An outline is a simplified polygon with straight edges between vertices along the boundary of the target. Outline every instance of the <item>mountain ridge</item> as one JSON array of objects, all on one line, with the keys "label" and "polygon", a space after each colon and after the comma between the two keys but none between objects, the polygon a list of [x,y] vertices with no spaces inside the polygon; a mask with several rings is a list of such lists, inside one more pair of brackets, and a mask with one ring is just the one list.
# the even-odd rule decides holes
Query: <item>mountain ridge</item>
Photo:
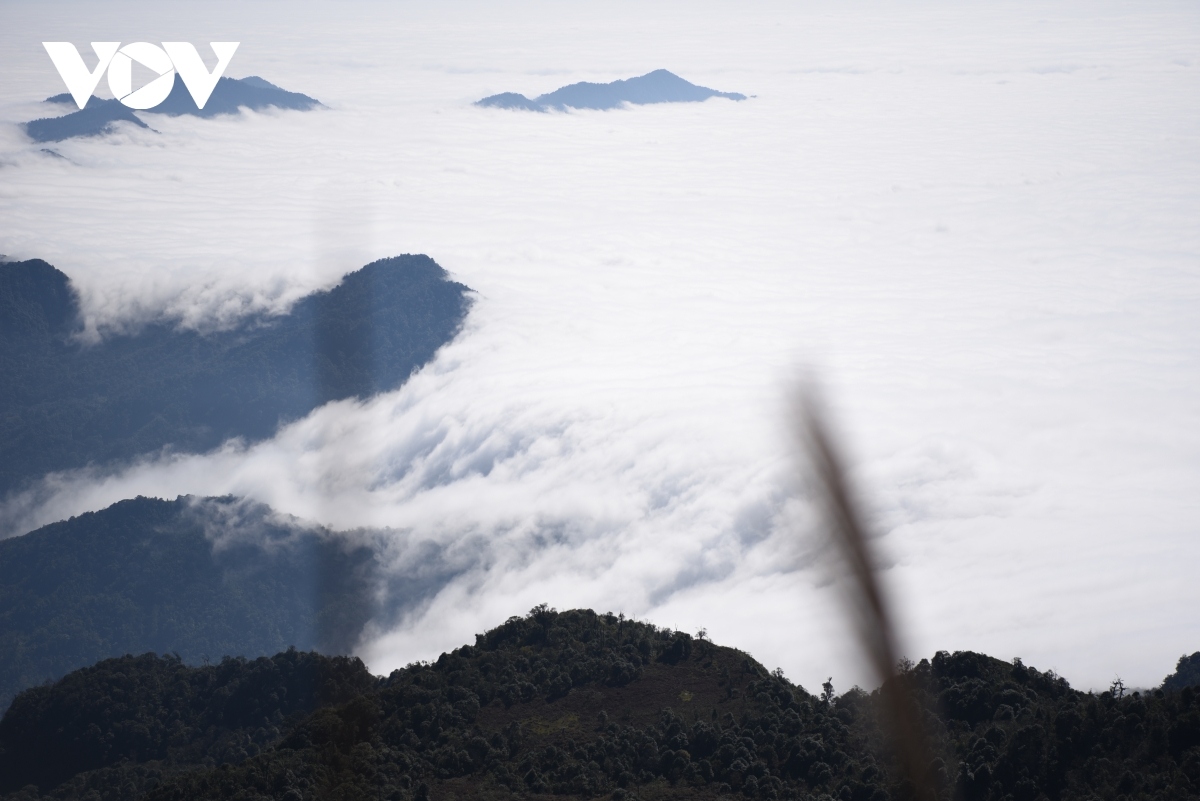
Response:
[{"label": "mountain ridge", "polygon": [[[0,790],[13,800],[96,798],[119,790],[124,798],[163,799],[269,798],[284,801],[343,798],[426,801],[456,798],[721,798],[886,801],[910,797],[881,722],[881,694],[855,688],[836,696],[830,682],[815,696],[742,653],[684,633],[589,610],[556,611],[544,605],[477,636],[473,643],[375,679],[358,660],[285,654],[189,668],[173,657],[121,657],[76,672],[55,684],[22,692],[0,723]],[[902,667],[902,677],[923,715],[934,756],[928,777],[941,798],[986,799],[1194,798],[1200,783],[1200,700],[1196,691],[1082,694],[1053,673],[971,652],[942,653]]]},{"label": "mountain ridge", "polygon": [[189,665],[227,656],[255,658],[293,647],[331,654],[350,653],[363,627],[380,609],[373,592],[382,581],[377,553],[359,538],[286,519],[265,507],[227,498],[177,498],[171,501],[139,497],[46,526],[28,534],[0,541],[0,711],[18,692],[104,659],[149,651],[175,654]]},{"label": "mountain ridge", "polygon": [[[176,80],[167,98],[160,104],[141,113],[174,116],[189,115],[208,118],[220,115],[237,113],[242,107],[257,110],[272,107],[283,109],[308,110],[323,106],[320,102],[306,95],[285,90],[257,76],[249,76],[242,79],[220,77],[203,109],[199,108],[181,80]],[[61,116],[36,119],[23,124],[24,131],[36,143],[50,143],[78,137],[100,136],[113,132],[115,122],[125,121],[142,128],[151,127],[133,111],[115,99],[102,99],[93,95],[86,102],[84,108]],[[74,101],[68,92],[46,98],[47,103],[69,103]]]},{"label": "mountain ridge", "polygon": [[371,395],[396,388],[458,333],[470,306],[469,292],[426,255],[405,255],[376,261],[346,275],[334,288],[303,297],[283,316],[246,321],[236,329],[206,333],[176,329],[170,321],[152,322],[134,334],[110,337],[88,347],[73,340],[80,311],[67,275],[41,260],[0,263],[0,371],[10,379],[0,383],[0,451],[8,457],[0,463],[0,499],[51,472],[93,466],[104,469],[167,446],[183,452],[204,452],[235,436],[254,442],[271,436],[282,423],[302,417],[328,401]]},{"label": "mountain ridge", "polygon": [[557,110],[564,111],[569,108],[607,110],[623,107],[627,103],[635,105],[682,102],[701,102],[712,97],[718,97],[739,101],[747,98],[741,93],[723,92],[695,85],[664,69],[658,69],[641,76],[604,83],[578,82],[539,96],[532,100],[518,93],[507,92],[487,97],[475,102],[476,106],[539,111]]}]

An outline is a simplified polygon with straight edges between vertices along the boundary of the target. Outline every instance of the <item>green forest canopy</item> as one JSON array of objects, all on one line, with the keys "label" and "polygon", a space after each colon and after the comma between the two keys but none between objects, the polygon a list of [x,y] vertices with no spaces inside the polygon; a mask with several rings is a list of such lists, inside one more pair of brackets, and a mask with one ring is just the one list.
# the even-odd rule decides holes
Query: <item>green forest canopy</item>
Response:
[{"label": "green forest canopy", "polygon": [[[121,657],[73,673],[56,684],[22,692],[0,723],[0,791],[9,799],[145,798],[150,799],[304,799],[593,798],[798,798],[881,801],[908,797],[879,724],[878,691],[811,694],[740,652],[674,631],[585,609],[559,613],[542,605],[428,664],[416,663],[379,680],[356,659],[295,653],[188,668],[175,657]],[[1098,694],[1075,691],[1060,676],[970,652],[942,653],[905,669],[937,754],[927,769],[945,799],[1188,799],[1200,793],[1200,701],[1194,688],[1126,693],[1119,687]]]}]

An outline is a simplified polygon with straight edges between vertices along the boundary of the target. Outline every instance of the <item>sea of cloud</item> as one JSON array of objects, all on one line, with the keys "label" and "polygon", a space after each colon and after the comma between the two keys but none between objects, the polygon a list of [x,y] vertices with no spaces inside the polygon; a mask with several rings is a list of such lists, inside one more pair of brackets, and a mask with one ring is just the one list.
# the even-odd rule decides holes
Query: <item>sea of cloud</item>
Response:
[{"label": "sea of cloud", "polygon": [[[967,647],[1057,671],[1079,686],[1155,685],[1200,638],[1200,323],[1200,13],[1192,2],[639,4],[471,3],[105,5],[13,3],[0,11],[0,254],[47,259],[72,277],[83,298],[91,336],[106,336],[163,314],[195,327],[231,325],[247,313],[276,310],[377,257],[426,252],[478,294],[464,333],[400,390],[363,402],[334,402],[257,445],[233,442],[208,455],[162,454],[120,469],[59,475],[1,510],[7,525],[23,530],[135,495],[242,495],[329,528],[388,528],[398,575],[415,575],[423,559],[443,578],[400,618],[380,621],[360,651],[377,672],[435,655],[538,603],[619,611],[740,647],[812,689],[832,673],[839,688],[869,680],[857,658],[798,478],[786,412],[798,375],[817,374],[847,449],[903,612],[912,657]],[[228,74],[258,76],[326,103],[321,111],[148,119],[152,128],[42,147],[28,143],[15,123],[46,114],[37,100],[63,90],[41,40],[242,41]],[[472,100],[506,90],[532,96],[575,81],[627,78],[658,68],[752,99],[559,115],[474,108]]]}]

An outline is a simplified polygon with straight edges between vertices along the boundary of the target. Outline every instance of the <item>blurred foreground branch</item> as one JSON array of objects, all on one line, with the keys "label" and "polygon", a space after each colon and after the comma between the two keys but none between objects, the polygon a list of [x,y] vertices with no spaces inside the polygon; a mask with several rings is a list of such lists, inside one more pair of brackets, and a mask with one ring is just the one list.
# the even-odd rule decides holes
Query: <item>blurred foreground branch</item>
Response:
[{"label": "blurred foreground branch", "polygon": [[800,391],[795,407],[795,428],[802,456],[811,478],[816,500],[823,512],[830,541],[848,569],[846,600],[858,631],[859,641],[881,685],[881,693],[898,759],[916,798],[922,801],[936,801],[938,795],[929,775],[932,753],[917,705],[912,697],[907,678],[897,673],[898,658],[897,637],[887,598],[876,574],[877,564],[866,532],[860,506],[849,488],[841,458],[818,404],[811,391]]}]

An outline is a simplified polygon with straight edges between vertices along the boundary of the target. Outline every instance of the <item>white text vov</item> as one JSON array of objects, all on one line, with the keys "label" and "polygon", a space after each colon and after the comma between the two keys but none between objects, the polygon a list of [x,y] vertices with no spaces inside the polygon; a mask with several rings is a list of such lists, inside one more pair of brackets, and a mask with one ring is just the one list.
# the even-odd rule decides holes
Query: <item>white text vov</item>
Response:
[{"label": "white text vov", "polygon": [[[240,42],[211,42],[210,45],[218,60],[214,70],[208,71],[195,47],[188,42],[163,42],[161,47],[145,42],[135,42],[122,47],[120,42],[91,42],[92,47],[98,58],[96,69],[89,71],[75,46],[68,42],[42,42],[79,109],[83,109],[107,67],[109,87],[115,98],[128,107],[141,110],[153,108],[166,99],[174,85],[174,76],[177,71],[199,109],[203,109]],[[132,91],[132,64],[134,60],[156,73],[159,77]]]}]

